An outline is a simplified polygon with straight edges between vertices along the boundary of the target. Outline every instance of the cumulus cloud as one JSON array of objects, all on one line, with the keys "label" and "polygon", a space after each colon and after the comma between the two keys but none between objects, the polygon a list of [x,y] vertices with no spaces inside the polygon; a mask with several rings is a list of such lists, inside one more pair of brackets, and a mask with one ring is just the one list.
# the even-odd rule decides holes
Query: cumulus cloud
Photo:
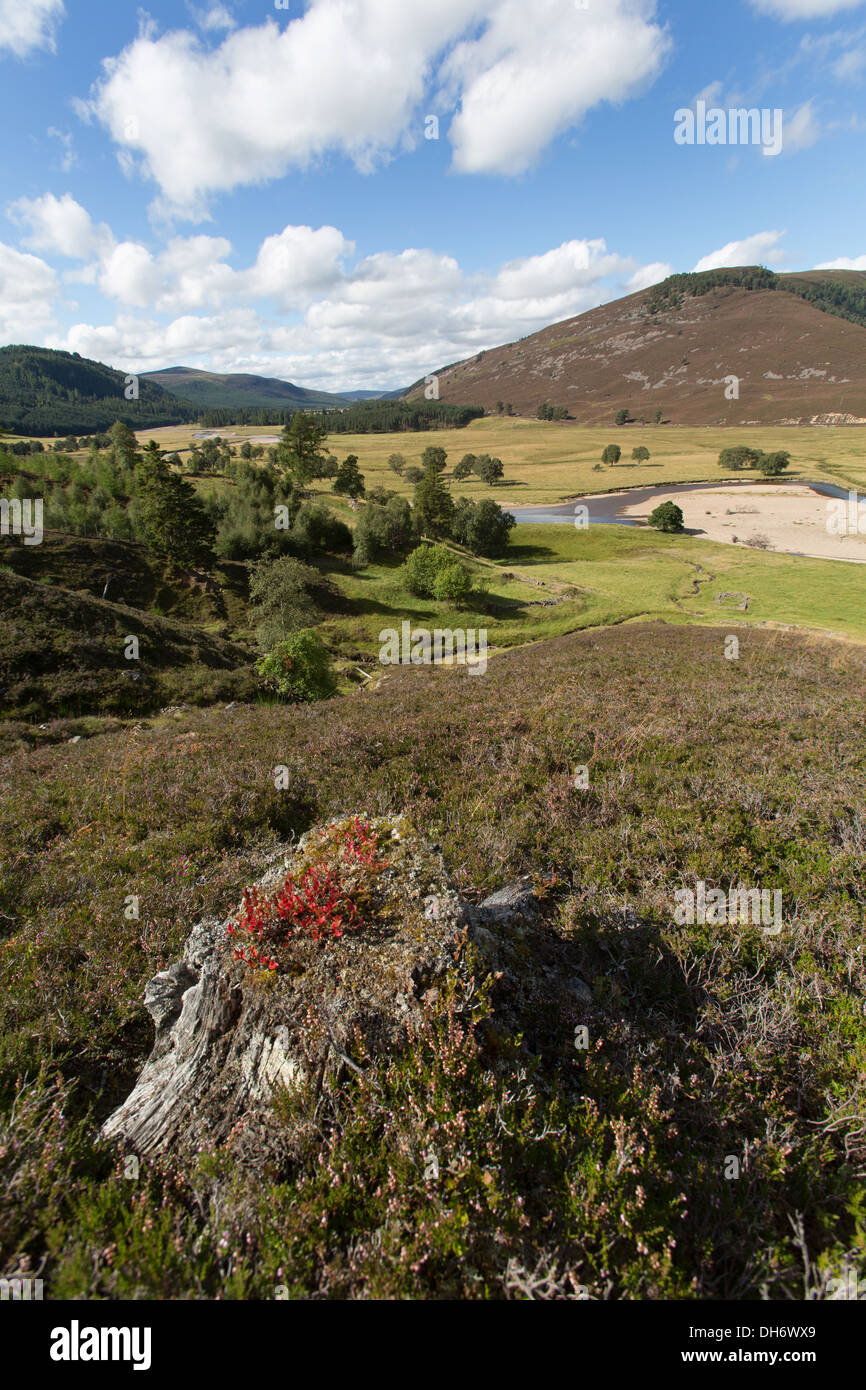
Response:
[{"label": "cumulus cloud", "polygon": [[58,289],[56,272],[43,260],[0,243],[0,337],[7,342],[35,342],[53,324],[53,301]]},{"label": "cumulus cloud", "polygon": [[26,229],[25,244],[35,250],[81,259],[85,259],[109,246],[114,241],[107,224],[95,225],[86,209],[68,193],[59,198],[50,193],[37,198],[21,197],[8,206],[7,213],[16,224]]},{"label": "cumulus cloud", "polygon": [[[56,329],[49,343],[135,371],[183,362],[219,370],[254,371],[325,385],[398,385],[454,360],[526,334],[665,277],[671,267],[658,262],[642,267],[631,257],[608,249],[605,241],[572,239],[540,253],[516,258],[488,271],[465,272],[454,256],[425,247],[380,252],[355,260],[355,247],[338,228],[289,225],[263,239],[253,259],[239,267],[229,239],[209,235],[175,236],[156,248],[131,239],[118,241],[107,224],[97,224],[72,196],[47,194],[13,202],[8,214],[22,227],[26,246],[82,262],[77,269],[64,271],[63,279],[93,286],[111,305],[104,322],[78,322],[64,332]],[[58,273],[38,257],[6,248],[7,308],[28,313],[44,335],[52,324]]]},{"label": "cumulus cloud", "polygon": [[693,270],[697,272],[723,268],[762,264],[769,266],[777,265],[784,261],[784,254],[779,244],[785,231],[765,231],[729,243],[699,260]]},{"label": "cumulus cloud", "polygon": [[138,167],[159,185],[164,207],[176,214],[201,217],[208,195],[279,176],[334,151],[349,157],[364,171],[416,142],[423,126],[424,101],[454,115],[450,128],[455,167],[462,172],[517,173],[527,168],[552,140],[602,101],[622,101],[636,94],[658,74],[671,43],[655,19],[656,0],[611,0],[583,11],[570,0],[469,0],[437,0],[436,5],[406,5],[404,0],[312,0],[305,12],[281,28],[275,21],[232,31],[213,49],[187,30],[158,35],[149,27],[116,58],[107,60],[86,109],[102,122],[120,148],[125,169]]},{"label": "cumulus cloud", "polygon": [[25,57],[35,51],[42,49],[56,50],[55,34],[57,27],[65,15],[63,0],[0,0],[0,55],[5,49],[18,57]]},{"label": "cumulus cloud", "polygon": [[752,0],[753,8],[763,14],[786,21],[807,20],[832,16],[843,11],[856,9],[863,4],[865,0]]},{"label": "cumulus cloud", "polygon": [[666,32],[651,20],[656,6],[640,0],[609,0],[604,6],[578,10],[571,0],[507,0],[491,8],[488,25],[481,34],[459,42],[444,64],[443,77],[459,95],[459,109],[448,131],[454,148],[454,166],[459,172],[512,174],[525,171],[556,136],[579,123],[589,110],[604,101],[619,103],[641,92],[660,71],[671,44]]},{"label": "cumulus cloud", "polygon": [[270,300],[284,311],[303,309],[343,277],[343,261],[355,250],[335,227],[286,226],[281,232],[265,237],[251,266],[238,270],[228,264],[233,248],[228,238],[203,235],[173,238],[156,255],[142,243],[129,240],[117,242],[107,224],[95,224],[87,210],[68,193],[59,198],[49,192],[41,197],[16,199],[6,210],[10,219],[24,230],[23,243],[30,249],[89,262],[83,267],[64,274],[68,281],[97,284],[104,295],[121,305],[169,312],[225,307],[232,302]]},{"label": "cumulus cloud", "polygon": [[115,246],[102,258],[98,284],[105,295],[126,306],[154,308],[162,312],[223,307],[235,302],[268,299],[284,311],[302,309],[342,276],[341,261],[353,248],[334,227],[289,226],[263,241],[253,265],[238,271],[226,261],[233,249],[228,239],[203,235],[173,238],[157,256],[141,243],[125,242]]},{"label": "cumulus cloud", "polygon": [[661,282],[673,273],[673,268],[670,264],[662,262],[654,262],[638,269],[626,282],[625,287],[628,293],[636,293]]},{"label": "cumulus cloud", "polygon": [[[234,272],[223,259],[228,249],[218,238],[177,238],[155,257],[136,243],[119,243],[106,263],[99,286],[125,307],[112,324],[78,323],[51,343],[134,371],[182,362],[227,371],[251,371],[334,388],[356,385],[386,386],[406,383],[451,361],[520,336],[616,297],[623,275],[634,284],[662,279],[667,266],[638,267],[632,259],[609,251],[603,241],[571,241],[549,251],[506,263],[495,273],[466,275],[454,257],[424,247],[370,255],[349,269],[336,264],[350,246],[332,227],[318,252],[309,229],[290,228],[265,241],[253,266]],[[265,249],[269,242],[291,242],[297,231],[308,233],[304,247],[307,304],[288,321],[268,308],[286,291]],[[159,310],[197,297],[220,306],[206,315],[183,313],[165,324],[151,313],[142,318],[125,310],[146,304]],[[246,287],[253,283],[273,288],[260,309],[251,307]],[[310,287],[324,274],[332,277],[327,289],[310,299]],[[231,302],[243,286],[244,305]]]}]

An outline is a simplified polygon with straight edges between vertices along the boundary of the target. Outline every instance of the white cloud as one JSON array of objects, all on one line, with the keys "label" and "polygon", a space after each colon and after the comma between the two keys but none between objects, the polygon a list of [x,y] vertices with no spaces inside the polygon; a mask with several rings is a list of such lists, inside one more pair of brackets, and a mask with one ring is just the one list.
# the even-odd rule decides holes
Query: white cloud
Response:
[{"label": "white cloud", "polygon": [[783,152],[789,154],[813,146],[822,134],[821,124],[816,117],[813,108],[813,103],[809,99],[791,116],[785,116],[783,124]]},{"label": "white cloud", "polygon": [[659,72],[670,48],[669,37],[652,19],[656,5],[639,0],[610,0],[581,12],[571,0],[505,0],[491,8],[489,25],[480,35],[459,42],[444,66],[444,77],[460,95],[460,108],[448,131],[454,147],[454,166],[459,172],[513,174],[525,171],[557,135],[578,124],[590,109],[605,101],[617,104],[640,93]]},{"label": "white cloud", "polygon": [[206,32],[215,32],[223,30],[233,30],[238,26],[234,16],[225,4],[214,4],[208,9],[198,9],[192,6],[189,7],[192,14],[199,27]]},{"label": "white cloud", "polygon": [[862,271],[866,271],[866,254],[855,258],[839,258],[829,262],[821,263],[814,268],[818,269],[842,269]]},{"label": "white cloud", "polygon": [[249,285],[270,286],[270,302],[286,294],[279,274],[267,281],[273,265],[261,251],[252,267],[234,272],[223,259],[229,248],[217,238],[177,238],[155,257],[137,243],[120,243],[105,264],[101,286],[131,308],[149,303],[156,311],[197,298],[220,305],[209,315],[184,313],[163,324],[153,312],[144,317],[122,311],[113,324],[78,323],[51,343],[134,371],[181,363],[225,371],[251,371],[329,387],[401,385],[452,361],[521,336],[615,297],[625,273],[633,284],[654,282],[669,270],[661,264],[640,268],[631,258],[608,251],[603,241],[571,241],[544,253],[509,262],[492,274],[466,275],[452,256],[420,247],[368,256],[346,271],[337,261],[350,246],[333,227],[319,246],[309,228],[290,228],[262,244],[290,242],[300,232],[307,298],[317,277],[333,277],[290,322],[249,305]]},{"label": "white cloud", "polygon": [[513,261],[505,265],[499,272],[494,283],[494,292],[503,299],[546,298],[596,283],[601,277],[621,271],[631,264],[624,257],[608,253],[605,242],[601,239],[590,241],[572,240],[542,254]]},{"label": "white cloud", "polygon": [[840,81],[858,81],[866,68],[866,47],[851,48],[833,63],[833,74]]},{"label": "white cloud", "polygon": [[37,257],[22,253],[0,242],[0,338],[6,342],[35,342],[53,325],[53,300],[58,288],[56,273],[47,263]]},{"label": "white cloud", "polygon": [[752,0],[753,7],[760,13],[786,21],[806,20],[829,17],[840,12],[857,8],[864,3],[864,0]]},{"label": "white cloud", "polygon": [[63,0],[0,0],[0,54],[5,49],[19,57],[24,57],[39,49],[55,50],[55,31],[65,14]]},{"label": "white cloud", "polygon": [[52,126],[47,129],[46,135],[59,141],[63,151],[60,160],[60,168],[66,174],[78,163],[78,157],[73,146],[73,137],[71,133],[60,130]]},{"label": "white cloud", "polygon": [[99,286],[104,295],[122,304],[145,308],[153,305],[161,292],[163,279],[155,259],[147,248],[139,243],[125,241],[113,247],[104,260],[99,278]]},{"label": "white cloud", "polygon": [[670,264],[662,262],[655,262],[641,268],[634,273],[626,282],[627,293],[636,293],[661,282],[673,273],[673,268]]},{"label": "white cloud", "polygon": [[94,225],[87,210],[68,193],[59,198],[49,192],[38,198],[19,198],[6,209],[10,219],[27,230],[24,244],[36,250],[85,260],[114,242],[107,224]]},{"label": "white cloud", "polygon": [[785,233],[781,231],[767,231],[754,234],[741,240],[733,241],[699,260],[694,268],[695,272],[723,268],[762,264],[769,266],[777,265],[784,260],[784,254],[779,244]]},{"label": "white cloud", "polygon": [[287,226],[280,232],[265,238],[252,265],[238,271],[227,262],[234,249],[227,238],[208,236],[174,237],[155,255],[144,243],[128,240],[118,243],[106,223],[95,225],[86,209],[68,193],[59,198],[49,192],[37,198],[20,198],[7,207],[8,217],[24,230],[23,243],[30,249],[89,262],[84,266],[63,275],[67,282],[97,284],[104,295],[120,305],[169,312],[229,307],[230,303],[269,300],[284,311],[302,310],[344,278],[343,262],[355,247],[334,227]]},{"label": "white cloud", "polygon": [[352,253],[354,246],[333,226],[324,226],[314,230],[308,226],[287,226],[281,233],[266,238],[262,244],[255,263],[244,276],[240,291],[254,298],[271,297],[285,309],[302,307],[318,293],[323,292],[336,281],[341,272],[341,262]]},{"label": "white cloud", "polygon": [[334,227],[288,227],[263,241],[253,265],[237,271],[225,259],[233,252],[229,240],[205,235],[172,238],[162,252],[155,256],[142,243],[126,242],[116,246],[102,259],[99,283],[104,294],[122,304],[135,307],[151,307],[163,312],[176,312],[186,309],[224,308],[233,303],[270,299],[283,311],[302,309],[342,278],[341,261],[353,248]]},{"label": "white cloud", "polygon": [[352,264],[354,245],[335,227],[288,226],[264,239],[251,263],[236,269],[232,244],[227,238],[204,235],[171,237],[160,249],[132,240],[117,241],[108,225],[95,223],[71,195],[45,195],[12,203],[8,213],[23,227],[28,246],[80,260],[81,266],[64,272],[64,281],[94,286],[115,308],[114,322],[77,322],[63,333],[53,325],[53,300],[58,288],[56,271],[39,258],[6,248],[9,305],[34,325],[24,336],[53,334],[49,345],[83,353],[134,371],[184,362],[220,370],[249,370],[337,387],[349,384],[398,385],[452,361],[529,333],[662,278],[671,268],[659,262],[642,267],[631,257],[609,250],[604,240],[570,240],[541,253],[512,260],[491,271],[466,274],[453,256],[423,246],[369,255]]},{"label": "white cloud", "polygon": [[88,107],[108,129],[128,170],[135,163],[160,186],[163,210],[200,218],[207,195],[275,177],[336,151],[366,171],[420,139],[426,105],[457,111],[450,128],[456,169],[468,172],[518,173],[539,157],[548,143],[602,101],[620,102],[639,92],[659,71],[671,42],[653,18],[657,0],[612,0],[584,11],[566,0],[447,0],[407,6],[404,0],[312,0],[305,12],[281,28],[274,20],[230,33],[211,50],[190,32],[174,31],[158,37],[150,27],[117,57],[107,61]]}]

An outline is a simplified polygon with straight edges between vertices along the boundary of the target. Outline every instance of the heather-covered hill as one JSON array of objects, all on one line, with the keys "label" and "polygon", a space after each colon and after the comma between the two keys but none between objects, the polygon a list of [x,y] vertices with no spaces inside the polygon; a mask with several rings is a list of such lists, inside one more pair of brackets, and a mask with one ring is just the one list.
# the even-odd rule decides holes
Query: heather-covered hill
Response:
[{"label": "heather-covered hill", "polygon": [[[521,414],[534,414],[543,403],[564,407],[583,424],[612,423],[616,412],[627,408],[634,419],[652,423],[658,414],[672,424],[709,425],[843,423],[843,416],[866,422],[866,272],[809,272],[802,275],[779,276],[758,268],[676,276],[658,286],[623,298],[437,371],[440,396],[445,401],[478,404],[491,411],[508,404]],[[739,399],[725,399],[726,377],[739,377]],[[407,394],[412,397],[422,394],[424,383],[416,383]]]}]

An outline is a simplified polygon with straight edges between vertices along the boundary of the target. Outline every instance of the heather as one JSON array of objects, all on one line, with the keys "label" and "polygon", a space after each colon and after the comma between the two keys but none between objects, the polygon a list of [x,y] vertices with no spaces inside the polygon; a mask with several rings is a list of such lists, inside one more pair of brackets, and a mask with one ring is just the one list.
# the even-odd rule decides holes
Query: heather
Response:
[{"label": "heather", "polygon": [[[457,669],[395,669],[376,690],[296,707],[248,704],[121,721],[87,720],[80,743],[17,744],[4,759],[0,808],[0,1056],[3,1267],[42,1268],[49,1297],[524,1297],[800,1299],[819,1295],[847,1258],[862,1265],[864,998],[862,947],[866,750],[862,733],[862,649],[743,628],[738,661],[724,659],[726,629],[650,623],[565,636],[494,657],[483,679]],[[543,955],[524,959],[519,1031],[498,983],[476,963],[471,987],[456,972],[407,1042],[371,1069],[360,1049],[338,1105],[322,1108],[308,1092],[287,1100],[302,1139],[285,1170],[252,1184],[217,1152],[188,1165],[129,1164],[97,1141],[97,1126],[128,1092],[149,1050],[152,1029],[140,1001],[146,979],[176,958],[191,924],[205,914],[229,916],[276,848],[332,816],[404,814],[440,845],[460,892],[473,901],[521,874],[531,875],[545,903],[545,931],[571,951],[591,992],[586,1049],[546,988]],[[673,892],[700,879],[723,889],[737,882],[782,890],[785,920],[778,938],[747,925],[673,925]],[[725,1177],[727,1157],[738,1158],[740,1177]]]}]

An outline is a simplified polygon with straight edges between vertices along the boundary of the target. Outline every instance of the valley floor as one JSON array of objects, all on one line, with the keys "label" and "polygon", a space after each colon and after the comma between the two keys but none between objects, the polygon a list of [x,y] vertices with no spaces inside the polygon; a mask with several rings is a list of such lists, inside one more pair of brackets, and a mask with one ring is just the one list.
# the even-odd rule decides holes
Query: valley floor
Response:
[{"label": "valley floor", "polygon": [[[676,488],[654,500],[654,506],[665,500],[672,500],[682,509],[686,530],[718,542],[749,544],[762,539],[770,550],[816,558],[866,563],[866,534],[832,534],[828,529],[831,500],[817,494],[804,484],[755,483],[720,485],[712,490]],[[624,518],[647,520],[651,509],[639,503],[630,504],[626,502],[620,510]]]}]

